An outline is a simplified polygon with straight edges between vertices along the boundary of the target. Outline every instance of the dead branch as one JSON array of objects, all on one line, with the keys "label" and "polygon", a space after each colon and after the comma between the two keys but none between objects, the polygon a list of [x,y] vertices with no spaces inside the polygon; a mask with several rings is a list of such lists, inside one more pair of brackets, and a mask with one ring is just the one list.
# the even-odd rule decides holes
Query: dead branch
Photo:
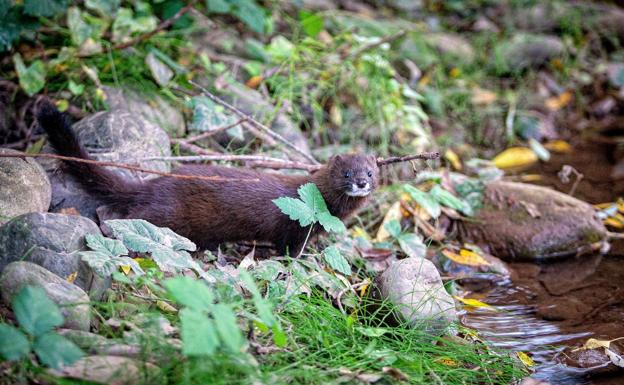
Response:
[{"label": "dead branch", "polygon": [[212,155],[217,154],[213,151],[208,150],[183,140],[176,139],[172,139],[171,142],[172,144],[177,145],[182,149],[186,151],[192,152],[201,155]]},{"label": "dead branch", "polygon": [[291,143],[281,135],[277,133],[265,125],[259,122],[252,117],[246,114],[242,111],[213,94],[197,83],[189,79],[189,83],[201,90],[203,94],[214,102],[219,104],[228,109],[265,134],[279,142],[281,142],[285,147],[303,157],[313,164],[319,164],[319,162],[313,157],[300,149]]},{"label": "dead branch", "polygon": [[30,154],[24,153],[10,154],[0,153],[0,158],[47,158],[82,163],[92,164],[105,167],[111,167],[125,169],[149,174],[153,174],[165,177],[169,177],[188,180],[229,181],[256,182],[260,179],[239,179],[225,178],[218,176],[209,176],[189,175],[163,172],[151,170],[128,164],[87,159],[65,156],[54,154]]},{"label": "dead branch", "polygon": [[424,153],[399,157],[391,157],[383,159],[377,159],[377,164],[379,167],[384,166],[390,164],[408,161],[415,160],[425,160],[438,159],[441,155],[437,152],[431,152],[427,153]]},{"label": "dead branch", "polygon": [[323,165],[311,165],[299,162],[259,155],[238,155],[217,154],[213,155],[181,156],[169,156],[149,157],[141,159],[143,161],[174,161],[185,162],[208,161],[241,161],[266,162],[274,166],[274,168],[280,165],[280,168],[291,168],[302,169],[312,171],[318,170]]},{"label": "dead branch", "polygon": [[370,43],[360,47],[347,56],[347,57],[352,59],[360,56],[365,52],[376,48],[386,43],[388,43],[400,38],[406,34],[406,30],[401,30],[396,33],[386,36],[375,42]]},{"label": "dead branch", "polygon": [[204,132],[200,134],[187,138],[179,140],[181,142],[190,143],[198,141],[215,135],[219,133],[227,130],[247,121],[247,118],[242,118],[237,121],[231,124],[225,125],[209,131]]}]

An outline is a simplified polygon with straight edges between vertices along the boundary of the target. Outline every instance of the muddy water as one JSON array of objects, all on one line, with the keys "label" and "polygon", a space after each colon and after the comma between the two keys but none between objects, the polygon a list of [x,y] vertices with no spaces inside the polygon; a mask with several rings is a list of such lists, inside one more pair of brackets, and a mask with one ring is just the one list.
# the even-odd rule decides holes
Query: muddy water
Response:
[{"label": "muddy water", "polygon": [[[553,385],[607,385],[624,384],[624,372],[597,375],[593,372],[561,364],[568,352],[562,352],[566,346],[581,346],[589,337],[606,340],[624,336],[624,259],[595,255],[541,265],[524,263],[510,264],[511,278],[480,288],[473,284],[471,297],[479,299],[497,307],[499,312],[478,311],[466,313],[461,321],[467,326],[478,330],[481,336],[500,348],[530,353],[537,365],[534,378],[547,380]],[[470,289],[470,285],[464,287]]]}]

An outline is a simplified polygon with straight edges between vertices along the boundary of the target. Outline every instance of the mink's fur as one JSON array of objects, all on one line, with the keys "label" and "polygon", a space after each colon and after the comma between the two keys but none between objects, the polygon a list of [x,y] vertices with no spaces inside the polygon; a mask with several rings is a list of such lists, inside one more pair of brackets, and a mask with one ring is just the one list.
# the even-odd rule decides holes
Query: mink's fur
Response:
[{"label": "mink's fur", "polygon": [[[295,255],[300,251],[309,229],[301,227],[298,222],[290,219],[271,201],[280,197],[298,197],[297,188],[309,181],[317,185],[325,200],[331,213],[343,220],[366,202],[368,195],[376,186],[378,178],[378,169],[375,158],[369,155],[356,154],[351,155],[336,155],[318,171],[306,176],[291,176],[256,171],[251,169],[204,165],[186,165],[174,170],[179,174],[210,176],[218,176],[239,181],[227,180],[222,181],[194,180],[160,177],[143,181],[128,179],[98,165],[66,161],[67,170],[80,182],[84,189],[103,202],[122,218],[144,219],[158,226],[167,227],[193,241],[202,249],[215,249],[219,243],[242,241],[272,241],[279,252]],[[78,140],[66,116],[49,103],[43,103],[38,112],[38,124],[47,132],[49,142],[60,155],[87,159],[91,158]],[[367,190],[354,197],[357,186],[367,186]],[[312,232],[313,236],[320,232],[320,226],[316,225]],[[240,181],[244,179],[257,179],[257,181]]]}]

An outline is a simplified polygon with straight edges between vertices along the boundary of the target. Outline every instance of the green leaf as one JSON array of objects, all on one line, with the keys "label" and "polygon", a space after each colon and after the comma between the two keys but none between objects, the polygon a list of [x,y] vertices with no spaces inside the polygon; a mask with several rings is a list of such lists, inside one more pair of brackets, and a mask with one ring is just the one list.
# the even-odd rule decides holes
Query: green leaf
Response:
[{"label": "green leaf", "polygon": [[315,215],[319,213],[326,212],[328,211],[326,204],[318,187],[313,183],[306,183],[298,188],[298,194],[303,202],[310,208],[313,210]]},{"label": "green leaf", "polygon": [[85,6],[89,9],[93,10],[97,12],[102,16],[106,17],[111,18],[120,6],[120,0],[85,0]]},{"label": "green leaf", "polygon": [[235,117],[226,113],[223,108],[204,96],[198,96],[192,98],[190,102],[193,113],[191,124],[192,129],[202,132],[211,131],[215,129],[235,123],[236,119]]},{"label": "green leaf", "polygon": [[233,14],[238,18],[252,30],[260,34],[264,33],[265,10],[262,7],[258,6],[254,0],[238,0],[235,4],[235,8]]},{"label": "green leaf", "polygon": [[108,254],[112,257],[115,257],[128,254],[128,250],[121,241],[113,239],[107,238],[100,234],[87,234],[85,238],[87,245],[90,249]]},{"label": "green leaf", "polygon": [[436,219],[440,216],[441,212],[441,208],[439,203],[429,194],[420,190],[415,187],[408,184],[404,184],[403,188],[411,197],[416,203],[426,210],[429,215],[434,219]]},{"label": "green leaf", "polygon": [[92,28],[86,23],[82,17],[82,14],[78,7],[70,7],[67,13],[67,24],[69,28],[71,33],[72,41],[74,45],[79,46],[85,42],[89,38],[93,32]]},{"label": "green leaf", "polygon": [[302,27],[304,31],[308,36],[312,37],[316,37],[320,32],[323,28],[324,24],[323,18],[317,14],[312,13],[302,9],[299,13],[299,19]]},{"label": "green leaf", "polygon": [[318,214],[317,218],[319,222],[327,232],[344,233],[347,231],[346,227],[342,221],[339,218],[332,215],[328,211]]},{"label": "green leaf", "polygon": [[392,237],[397,238],[400,236],[401,232],[401,227],[400,222],[396,219],[395,219],[388,221],[384,226],[384,227]]},{"label": "green leaf", "polygon": [[32,96],[39,92],[45,86],[46,70],[44,63],[40,60],[36,60],[28,67],[26,67],[19,53],[12,56],[18,76],[20,85],[25,92],[30,96]]},{"label": "green leaf", "polygon": [[300,200],[288,197],[282,197],[272,201],[284,214],[288,215],[291,220],[297,220],[303,228],[311,224],[315,221],[315,214],[313,209],[309,207],[303,202]]},{"label": "green leaf", "polygon": [[12,4],[12,0],[0,0],[0,19],[4,18],[7,14]]},{"label": "green leaf", "polygon": [[264,324],[269,327],[272,327],[278,324],[276,319],[272,311],[271,306],[268,301],[263,298],[256,284],[250,274],[245,271],[241,271],[239,275],[246,288],[252,295],[252,299],[256,308],[258,312],[258,315]]},{"label": "green leaf", "polygon": [[164,287],[165,287],[176,302],[182,305],[198,311],[209,310],[212,308],[214,301],[214,296],[212,290],[205,284],[189,277],[182,276],[180,277],[170,278],[163,282]]},{"label": "green leaf", "polygon": [[219,341],[215,326],[214,321],[201,312],[190,308],[185,308],[180,311],[181,328],[180,332],[183,344],[182,350],[184,355],[188,356],[209,355],[214,354],[219,344]]},{"label": "green leaf", "polygon": [[421,258],[425,257],[426,253],[426,247],[422,240],[420,236],[414,233],[401,233],[397,239],[402,250],[410,257],[417,257]]},{"label": "green leaf", "polygon": [[286,346],[287,342],[287,337],[285,333],[281,328],[279,324],[275,324],[272,329],[273,335],[273,340],[276,346],[282,348]]},{"label": "green leaf", "polygon": [[242,352],[246,341],[242,334],[231,306],[223,303],[219,303],[214,305],[212,312],[214,317],[216,328],[221,341],[231,352],[236,353]]},{"label": "green leaf", "polygon": [[430,194],[440,203],[443,205],[462,212],[463,213],[468,216],[473,216],[473,211],[470,205],[462,200],[458,198],[449,192],[443,189],[439,185],[435,185],[430,191]]},{"label": "green leaf", "polygon": [[153,16],[140,16],[135,18],[132,10],[128,8],[120,7],[112,27],[113,41],[117,42],[128,41],[133,34],[138,33],[142,33],[151,31],[157,27],[157,19]]},{"label": "green leaf", "polygon": [[206,0],[206,7],[209,12],[214,13],[219,13],[223,14],[227,13],[231,11],[231,6],[228,1],[222,0]]},{"label": "green leaf", "polygon": [[323,251],[323,255],[325,260],[332,269],[341,273],[345,275],[351,275],[351,267],[348,262],[341,254],[338,249],[334,246],[330,246]]},{"label": "green leaf", "polygon": [[25,14],[37,17],[50,17],[63,12],[66,10],[68,4],[68,0],[24,0],[24,12]]},{"label": "green leaf", "polygon": [[0,346],[0,357],[8,361],[15,361],[21,359],[29,353],[31,348],[30,343],[26,336],[18,329],[8,324],[0,323]]},{"label": "green leaf", "polygon": [[390,330],[386,328],[366,327],[357,327],[354,329],[364,336],[376,338],[380,337],[389,332]]},{"label": "green leaf", "polygon": [[85,85],[76,83],[72,80],[69,80],[68,87],[71,93],[75,95],[75,96],[79,96],[83,94],[85,87]]},{"label": "green leaf", "polygon": [[34,340],[33,348],[41,363],[49,367],[56,369],[62,366],[71,364],[81,358],[85,354],[74,343],[62,336],[54,332],[50,332],[40,336]]},{"label": "green leaf", "polygon": [[120,266],[130,266],[133,271],[138,275],[144,275],[145,273],[137,262],[131,258],[127,257],[113,257],[109,254],[99,251],[86,251],[78,253],[82,260],[88,264],[100,277],[105,278],[110,277],[115,272],[117,272]]},{"label": "green leaf", "polygon": [[19,325],[27,332],[31,335],[36,336],[42,335],[48,332],[54,328],[63,324],[63,317],[58,307],[53,301],[49,299],[44,289],[38,287],[24,286],[12,300],[12,308]]}]

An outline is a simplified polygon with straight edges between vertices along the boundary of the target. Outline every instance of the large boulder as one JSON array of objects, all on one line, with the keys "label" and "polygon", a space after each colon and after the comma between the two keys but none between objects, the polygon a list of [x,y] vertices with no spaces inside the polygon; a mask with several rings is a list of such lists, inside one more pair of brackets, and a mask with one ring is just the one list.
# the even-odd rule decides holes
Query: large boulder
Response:
[{"label": "large boulder", "polygon": [[377,278],[377,282],[381,296],[395,306],[401,318],[412,326],[423,325],[433,333],[438,333],[452,322],[457,321],[457,317],[453,299],[445,290],[439,273],[432,261],[422,258],[411,257],[394,262]]},{"label": "large boulder", "polygon": [[[143,168],[164,172],[170,171],[168,163],[160,161],[146,161],[142,158],[158,156],[171,156],[169,136],[162,128],[143,117],[139,111],[130,111],[124,108],[99,112],[83,119],[73,126],[80,141],[92,157],[98,160],[135,164]],[[51,160],[40,161],[48,172],[52,186],[52,211],[58,211],[64,208],[75,208],[82,215],[96,220],[96,210],[102,203],[84,191],[73,177],[64,172],[57,161]],[[156,176],[153,174],[138,174],[132,171],[116,168],[110,169],[124,178],[139,178],[144,179]],[[51,151],[47,146],[44,151]]]},{"label": "large boulder", "polygon": [[595,215],[595,211],[591,205],[570,196],[545,187],[520,183],[496,181],[486,185],[483,206],[471,220],[461,222],[459,228],[460,239],[464,242],[477,243],[494,255],[506,261],[550,259],[578,254],[584,250],[589,251],[606,238],[607,232],[603,224]]},{"label": "large boulder", "polygon": [[[51,201],[51,186],[46,174],[42,167],[35,161],[31,158],[0,158],[0,225],[6,222],[12,218],[19,215],[31,212],[47,212]],[[0,149],[0,153],[5,154],[16,154],[19,152],[8,149]]]},{"label": "large boulder", "polygon": [[64,328],[73,329],[84,331],[88,331],[90,327],[90,314],[89,297],[81,288],[68,282],[55,274],[33,263],[32,262],[13,262],[7,265],[0,276],[0,295],[4,304],[9,306],[13,297],[25,286],[37,286],[43,288],[50,299],[58,305],[64,318]]},{"label": "large boulder", "polygon": [[75,284],[89,293],[93,298],[100,299],[110,284],[110,280],[105,280],[94,274],[88,265],[80,259],[76,252],[85,249],[85,243],[84,238],[86,234],[96,234],[100,233],[98,226],[89,219],[78,216],[49,213],[30,213],[17,217],[0,227],[0,272],[10,263],[16,261],[29,261],[41,266],[65,280],[76,273]]}]

